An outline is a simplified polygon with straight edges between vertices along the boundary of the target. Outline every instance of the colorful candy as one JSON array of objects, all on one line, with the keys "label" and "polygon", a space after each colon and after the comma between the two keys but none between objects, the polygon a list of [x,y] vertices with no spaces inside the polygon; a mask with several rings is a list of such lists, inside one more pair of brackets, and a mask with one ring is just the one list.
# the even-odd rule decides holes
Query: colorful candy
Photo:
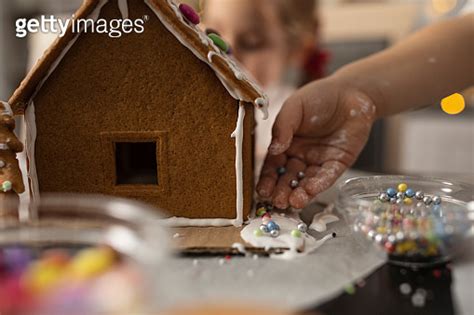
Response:
[{"label": "colorful candy", "polygon": [[286,168],[284,167],[278,167],[277,170],[277,174],[280,176],[285,174],[286,172]]},{"label": "colorful candy", "polygon": [[12,182],[7,180],[6,182],[5,180],[2,184],[1,190],[4,192],[7,192],[11,190],[12,188]]},{"label": "colorful candy", "polygon": [[296,238],[301,238],[302,234],[301,233],[298,229],[295,229],[291,231],[291,236],[295,237]]},{"label": "colorful candy", "polygon": [[182,14],[186,20],[195,25],[199,24],[200,22],[200,18],[199,16],[192,7],[184,3],[182,3],[179,5],[179,9]]},{"label": "colorful candy", "polygon": [[299,181],[294,179],[290,181],[290,187],[293,188],[297,188],[299,185]]},{"label": "colorful candy", "polygon": [[226,52],[227,53],[229,49],[229,45],[218,35],[214,33],[210,33],[212,34],[208,34],[208,36],[217,47],[224,52]]}]

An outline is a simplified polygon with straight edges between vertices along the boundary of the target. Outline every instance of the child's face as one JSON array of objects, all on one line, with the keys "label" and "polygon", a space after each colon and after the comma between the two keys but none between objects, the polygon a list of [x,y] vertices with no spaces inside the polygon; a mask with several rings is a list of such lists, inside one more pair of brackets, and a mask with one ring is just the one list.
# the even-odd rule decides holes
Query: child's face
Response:
[{"label": "child's face", "polygon": [[271,0],[207,0],[205,7],[205,27],[217,30],[231,46],[234,55],[264,87],[279,82],[288,66],[290,55],[290,48],[286,38],[286,34],[279,19],[277,10]]}]

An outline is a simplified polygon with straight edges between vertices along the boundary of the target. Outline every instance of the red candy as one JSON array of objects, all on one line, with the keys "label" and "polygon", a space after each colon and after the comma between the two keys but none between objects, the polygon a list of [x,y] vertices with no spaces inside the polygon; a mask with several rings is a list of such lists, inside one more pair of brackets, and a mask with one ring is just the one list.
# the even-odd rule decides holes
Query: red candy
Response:
[{"label": "red candy", "polygon": [[262,216],[262,218],[266,218],[271,219],[271,216],[268,212],[266,213]]},{"label": "red candy", "polygon": [[183,3],[179,5],[179,9],[180,11],[186,19],[186,20],[195,25],[199,24],[200,22],[200,18],[198,14],[196,13],[192,7],[186,4]]},{"label": "red candy", "polygon": [[388,253],[392,253],[394,250],[394,245],[390,242],[386,242],[384,246]]}]

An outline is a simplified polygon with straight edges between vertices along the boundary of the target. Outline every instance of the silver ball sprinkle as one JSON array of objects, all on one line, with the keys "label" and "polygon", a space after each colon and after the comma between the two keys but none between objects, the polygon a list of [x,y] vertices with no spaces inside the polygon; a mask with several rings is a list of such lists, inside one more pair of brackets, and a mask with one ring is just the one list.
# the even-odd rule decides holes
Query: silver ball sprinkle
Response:
[{"label": "silver ball sprinkle", "polygon": [[379,195],[379,200],[383,202],[387,202],[390,201],[390,198],[387,193],[384,192]]},{"label": "silver ball sprinkle", "polygon": [[425,196],[423,199],[424,204],[426,205],[430,205],[432,202],[432,198],[429,196]]},{"label": "silver ball sprinkle", "polygon": [[0,160],[0,168],[2,168],[6,166],[6,163],[2,160]]},{"label": "silver ball sprinkle", "polygon": [[404,239],[405,237],[404,233],[400,231],[396,233],[396,236],[397,240],[401,240],[400,241]]},{"label": "silver ball sprinkle", "polygon": [[270,230],[270,235],[275,238],[276,237],[278,237],[280,233],[280,231],[276,229],[275,229],[271,231]]},{"label": "silver ball sprinkle", "polygon": [[305,173],[302,171],[301,171],[297,173],[297,178],[301,180],[302,179],[305,177]]},{"label": "silver ball sprinkle", "polygon": [[378,243],[382,243],[382,242],[384,238],[382,234],[377,234],[374,239],[376,239],[374,240]]},{"label": "silver ball sprinkle", "polygon": [[396,194],[396,198],[398,199],[402,199],[402,201],[405,197],[405,193],[403,192],[399,192]]},{"label": "silver ball sprinkle", "polygon": [[421,201],[417,203],[416,206],[418,208],[424,207],[425,206],[424,202]]},{"label": "silver ball sprinkle", "polygon": [[396,240],[396,236],[392,234],[388,236],[387,239],[390,243],[394,243]]},{"label": "silver ball sprinkle", "polygon": [[440,196],[433,196],[432,201],[434,205],[437,205],[441,204],[442,199],[441,198]]},{"label": "silver ball sprinkle", "polygon": [[300,232],[305,233],[306,233],[308,229],[307,224],[303,222],[299,222],[297,226],[297,228]]},{"label": "silver ball sprinkle", "polygon": [[269,231],[268,227],[266,225],[262,224],[262,226],[261,224],[259,228],[262,232],[266,233],[270,232]]},{"label": "silver ball sprinkle", "polygon": [[390,201],[391,204],[395,204],[397,201],[397,199],[395,198],[391,198]]},{"label": "silver ball sprinkle", "polygon": [[370,230],[367,234],[368,237],[372,239],[374,238],[376,233],[375,232],[374,230]]},{"label": "silver ball sprinkle", "polygon": [[421,191],[417,191],[415,194],[415,198],[418,200],[422,200],[424,197],[424,193]]},{"label": "silver ball sprinkle", "polygon": [[277,170],[277,174],[281,176],[282,175],[286,173],[286,168],[284,167],[278,167]]},{"label": "silver ball sprinkle", "polygon": [[290,185],[291,188],[297,188],[299,184],[299,181],[297,180],[291,180]]},{"label": "silver ball sprinkle", "polygon": [[403,205],[404,201],[403,199],[397,199],[396,202],[397,205]]}]

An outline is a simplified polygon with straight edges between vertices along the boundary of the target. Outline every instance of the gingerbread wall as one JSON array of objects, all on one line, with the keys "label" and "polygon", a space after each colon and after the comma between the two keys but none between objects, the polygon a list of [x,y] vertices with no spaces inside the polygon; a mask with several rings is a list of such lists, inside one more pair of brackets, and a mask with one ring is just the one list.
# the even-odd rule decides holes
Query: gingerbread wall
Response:
[{"label": "gingerbread wall", "polygon": [[[129,0],[130,19],[149,15],[144,34],[129,34],[117,39],[111,39],[105,34],[82,34],[34,98],[37,129],[36,152],[36,165],[41,192],[70,192],[114,194],[144,200],[160,207],[172,215],[195,218],[235,218],[236,191],[235,176],[235,142],[230,136],[236,126],[238,102],[228,94],[212,70],[175,39],[162,25],[151,10],[140,0]],[[115,186],[113,141],[142,141],[157,138],[159,157],[159,186]],[[247,103],[244,133],[244,216],[249,212],[252,196],[252,146],[253,106]],[[100,17],[109,19],[121,17],[115,0],[103,6]]]}]

